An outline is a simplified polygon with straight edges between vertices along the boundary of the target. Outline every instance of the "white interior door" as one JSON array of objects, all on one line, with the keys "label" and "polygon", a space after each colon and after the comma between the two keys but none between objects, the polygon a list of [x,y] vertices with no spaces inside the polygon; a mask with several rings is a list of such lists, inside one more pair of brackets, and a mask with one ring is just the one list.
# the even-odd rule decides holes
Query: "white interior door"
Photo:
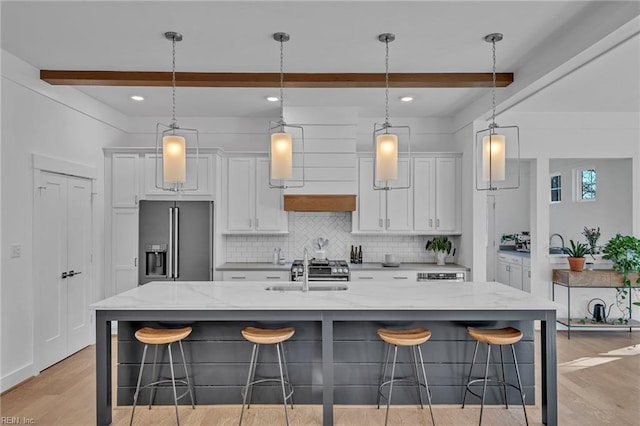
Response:
[{"label": "white interior door", "polygon": [[91,251],[92,241],[91,234],[92,226],[91,203],[91,181],[84,179],[69,177],[67,182],[68,186],[67,213],[67,266],[70,276],[66,279],[67,291],[67,318],[68,338],[67,353],[71,354],[85,347],[91,343],[91,323],[90,312],[88,308],[91,298]]},{"label": "white interior door", "polygon": [[37,296],[38,306],[36,319],[40,370],[44,369],[91,343],[91,322],[88,307],[91,297],[91,279],[90,266],[91,244],[91,184],[89,180],[65,176],[39,171],[35,208],[35,241]]},{"label": "white interior door", "polygon": [[36,252],[36,271],[37,294],[39,308],[36,312],[39,341],[40,369],[43,369],[66,357],[67,341],[66,323],[67,317],[66,278],[62,278],[62,274],[67,272],[67,186],[66,177],[55,174],[40,172],[38,188],[36,192],[35,213],[36,241],[34,245]]}]

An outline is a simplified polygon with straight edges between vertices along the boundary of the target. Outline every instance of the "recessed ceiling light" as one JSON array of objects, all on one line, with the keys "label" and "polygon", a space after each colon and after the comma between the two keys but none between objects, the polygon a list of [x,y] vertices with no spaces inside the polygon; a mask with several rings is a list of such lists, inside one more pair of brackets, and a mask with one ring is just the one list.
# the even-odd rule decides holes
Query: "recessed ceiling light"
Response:
[{"label": "recessed ceiling light", "polygon": [[411,96],[403,96],[399,98],[401,99],[400,100],[404,102],[411,102],[414,98]]},{"label": "recessed ceiling light", "polygon": [[270,102],[276,102],[280,100],[279,97],[273,96],[270,96],[266,97],[266,100]]},{"label": "recessed ceiling light", "polygon": [[131,99],[135,101],[143,101],[144,99],[144,97],[139,95],[134,95],[130,96]]}]

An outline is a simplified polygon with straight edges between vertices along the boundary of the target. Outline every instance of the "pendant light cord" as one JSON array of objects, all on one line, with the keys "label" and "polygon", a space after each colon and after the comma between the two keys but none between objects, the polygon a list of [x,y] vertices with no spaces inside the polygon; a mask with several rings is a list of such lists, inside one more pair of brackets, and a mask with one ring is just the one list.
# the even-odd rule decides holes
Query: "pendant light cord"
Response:
[{"label": "pendant light cord", "polygon": [[495,123],[496,109],[496,41],[495,38],[492,42],[492,58],[493,62],[492,71],[492,117],[491,134],[495,133],[495,129],[496,125]]},{"label": "pendant light cord", "polygon": [[385,41],[385,127],[390,126],[389,121],[389,41],[387,38]]},{"label": "pendant light cord", "polygon": [[176,38],[175,35],[172,39],[172,114],[171,129],[177,129],[176,110],[176,74],[175,70],[176,66]]},{"label": "pendant light cord", "polygon": [[284,61],[283,44],[284,42],[282,38],[280,40],[280,122],[284,125],[284,111],[283,113],[284,107],[284,92],[283,88],[284,84],[284,76],[283,69]]}]

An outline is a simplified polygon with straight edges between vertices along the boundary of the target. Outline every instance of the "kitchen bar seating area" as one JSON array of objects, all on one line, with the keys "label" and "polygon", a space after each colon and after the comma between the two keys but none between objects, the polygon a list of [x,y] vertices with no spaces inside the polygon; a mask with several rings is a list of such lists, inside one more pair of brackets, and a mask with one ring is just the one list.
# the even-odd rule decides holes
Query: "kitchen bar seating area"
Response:
[{"label": "kitchen bar seating area", "polygon": [[[395,284],[392,293],[384,282],[350,283],[347,291],[270,291],[266,282],[229,283],[193,283],[151,283],[94,304],[97,320],[97,424],[108,424],[112,421],[111,370],[111,321],[118,320],[118,371],[117,406],[128,405],[131,400],[131,366],[140,356],[140,346],[129,338],[131,331],[144,324],[158,322],[189,322],[195,331],[191,337],[189,354],[197,404],[237,404],[242,402],[240,391],[245,380],[248,366],[236,359],[248,359],[248,347],[238,340],[238,331],[249,321],[267,328],[275,328],[284,321],[296,330],[287,347],[288,374],[295,389],[296,404],[322,404],[322,424],[334,424],[334,405],[373,405],[377,403],[384,347],[376,332],[382,324],[386,328],[428,326],[432,334],[424,360],[431,377],[430,387],[434,404],[461,404],[473,343],[466,335],[465,326],[513,326],[525,331],[525,341],[518,344],[520,367],[528,404],[534,404],[535,366],[539,364],[542,374],[541,414],[544,424],[557,424],[556,337],[554,304],[496,283],[442,283],[425,286],[419,283]],[[253,389],[253,403],[282,403],[282,393],[277,386]],[[393,395],[394,404],[415,404],[415,385],[398,386]],[[536,361],[533,340],[533,320],[541,320],[541,357]],[[502,403],[502,387],[492,387],[485,398],[488,404]],[[415,367],[408,355],[398,363],[398,373],[404,376]],[[273,372],[277,372],[279,363],[273,357],[269,360]],[[509,390],[511,401],[521,396]],[[451,307],[452,296],[457,307]],[[163,401],[159,393],[156,400]]]}]

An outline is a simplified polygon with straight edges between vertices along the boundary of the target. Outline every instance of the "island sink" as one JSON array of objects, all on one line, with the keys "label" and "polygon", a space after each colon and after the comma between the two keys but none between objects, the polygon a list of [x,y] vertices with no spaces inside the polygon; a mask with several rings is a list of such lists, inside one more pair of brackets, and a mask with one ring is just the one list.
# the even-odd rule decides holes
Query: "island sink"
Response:
[{"label": "island sink", "polygon": [[[348,290],[347,284],[310,284],[309,287],[309,291],[341,291]],[[286,285],[270,286],[265,288],[265,290],[270,291],[302,291],[302,285]]]}]

